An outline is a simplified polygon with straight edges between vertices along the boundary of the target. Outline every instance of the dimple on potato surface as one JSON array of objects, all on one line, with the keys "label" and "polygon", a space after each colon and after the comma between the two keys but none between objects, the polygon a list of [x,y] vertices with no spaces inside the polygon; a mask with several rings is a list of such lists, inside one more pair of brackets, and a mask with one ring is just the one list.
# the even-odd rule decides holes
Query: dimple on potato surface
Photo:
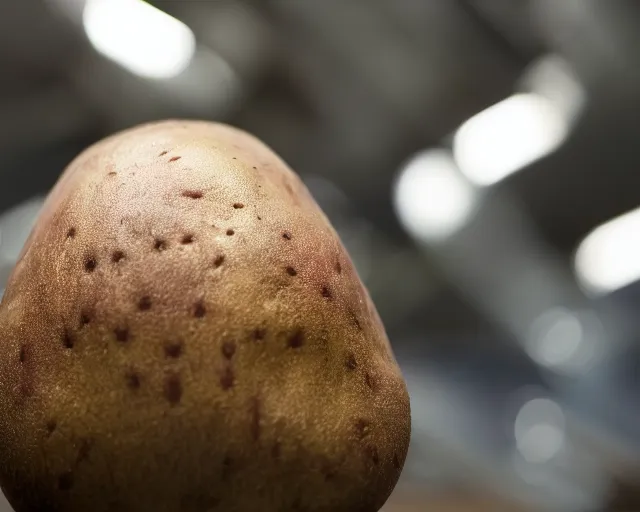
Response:
[{"label": "dimple on potato surface", "polygon": [[47,511],[264,512],[375,512],[383,505],[396,483],[405,460],[410,434],[410,411],[406,388],[378,315],[338,237],[298,177],[264,144],[242,131],[224,125],[195,121],[162,121],[123,131],[90,147],[70,164],[47,200],[8,285],[0,310],[0,483],[17,512]]}]

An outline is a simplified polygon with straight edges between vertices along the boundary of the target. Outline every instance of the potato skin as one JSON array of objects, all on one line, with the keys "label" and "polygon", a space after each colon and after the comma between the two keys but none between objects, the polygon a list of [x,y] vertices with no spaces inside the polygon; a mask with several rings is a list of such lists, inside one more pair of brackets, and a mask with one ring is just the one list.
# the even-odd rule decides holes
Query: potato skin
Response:
[{"label": "potato skin", "polygon": [[375,512],[383,505],[400,476],[410,439],[410,408],[406,387],[377,313],[337,235],[298,177],[266,146],[247,133],[225,125],[198,121],[162,121],[123,131],[90,147],[71,163],[48,198],[7,287],[0,312],[0,483],[15,511],[294,512]]}]

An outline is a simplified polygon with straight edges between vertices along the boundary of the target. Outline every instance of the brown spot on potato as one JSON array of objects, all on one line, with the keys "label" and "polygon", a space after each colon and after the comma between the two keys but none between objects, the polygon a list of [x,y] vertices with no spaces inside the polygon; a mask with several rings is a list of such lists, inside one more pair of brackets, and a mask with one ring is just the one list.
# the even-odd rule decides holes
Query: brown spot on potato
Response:
[{"label": "brown spot on potato", "polygon": [[168,151],[165,150],[163,151],[158,155],[160,156],[164,156],[169,153],[168,152]]},{"label": "brown spot on potato", "polygon": [[342,272],[342,266],[339,260],[337,260],[335,265],[335,269],[338,274],[341,274]]},{"label": "brown spot on potato", "polygon": [[361,440],[365,438],[369,434],[370,430],[370,423],[366,419],[360,418],[356,421],[355,427],[356,431],[357,438]]},{"label": "brown spot on potato", "polygon": [[297,275],[297,272],[293,267],[289,266],[285,269],[287,273],[288,274],[293,277]]},{"label": "brown spot on potato", "polygon": [[125,257],[125,255],[123,251],[117,250],[112,253],[112,258],[111,258],[113,263],[116,264],[122,261]]},{"label": "brown spot on potato", "polygon": [[203,198],[204,194],[202,191],[196,190],[186,190],[182,192],[182,196],[187,198],[194,199],[199,199]]},{"label": "brown spot on potato", "polygon": [[152,302],[150,296],[144,296],[139,299],[138,304],[138,309],[141,311],[146,311],[150,310],[152,306]]},{"label": "brown spot on potato", "polygon": [[67,491],[71,490],[74,484],[74,477],[72,471],[66,471],[58,476],[58,489],[62,491]]},{"label": "brown spot on potato", "polygon": [[236,232],[232,229],[228,229],[226,232],[226,235],[229,236],[233,236],[235,233]]},{"label": "brown spot on potato", "polygon": [[156,239],[154,243],[154,249],[159,252],[163,251],[167,249],[167,245],[165,240],[160,239]]},{"label": "brown spot on potato", "polygon": [[173,342],[168,342],[164,345],[164,349],[165,357],[172,359],[176,359],[180,358],[183,352],[183,343],[179,341],[175,341]]},{"label": "brown spot on potato", "polygon": [[27,357],[27,345],[24,345],[24,344],[20,346],[19,355],[19,359],[20,363],[24,363],[26,361]]},{"label": "brown spot on potato", "polygon": [[226,366],[222,372],[220,379],[220,385],[223,390],[226,391],[230,390],[233,386],[235,382],[235,376],[233,370],[230,366]]},{"label": "brown spot on potato", "polygon": [[219,268],[224,262],[225,260],[225,256],[223,255],[218,255],[214,261],[214,266],[215,268]]},{"label": "brown spot on potato", "polygon": [[76,229],[73,227],[72,227],[67,231],[67,235],[66,235],[68,239],[72,239],[75,238],[76,234]]},{"label": "brown spot on potato", "polygon": [[352,371],[356,369],[357,367],[357,362],[355,356],[352,352],[348,352],[345,364],[347,368],[347,369]]},{"label": "brown spot on potato", "polygon": [[265,338],[266,334],[266,329],[262,328],[257,328],[253,330],[252,336],[255,341],[261,341]]},{"label": "brown spot on potato", "polygon": [[95,271],[97,267],[97,260],[93,257],[88,257],[85,261],[84,266],[85,270],[87,273],[91,273]]},{"label": "brown spot on potato", "polygon": [[184,245],[189,245],[193,243],[194,241],[194,235],[192,234],[186,234],[182,237],[181,242],[181,244]]},{"label": "brown spot on potato", "polygon": [[125,375],[125,380],[128,388],[132,390],[136,390],[140,388],[141,384],[141,378],[139,373],[134,370],[129,370]]},{"label": "brown spot on potato", "polygon": [[363,330],[361,323],[358,318],[356,314],[353,310],[349,309],[348,312],[349,317],[350,317],[353,324],[359,331]]},{"label": "brown spot on potato", "polygon": [[196,318],[201,318],[205,317],[206,313],[206,307],[203,300],[199,300],[194,304],[193,309],[193,317]]},{"label": "brown spot on potato", "polygon": [[379,463],[379,456],[378,452],[377,447],[373,446],[367,446],[366,448],[366,452],[373,463],[376,467]]},{"label": "brown spot on potato", "polygon": [[90,324],[92,315],[88,310],[85,310],[81,312],[80,319],[80,326],[81,328],[86,326]]},{"label": "brown spot on potato", "polygon": [[292,237],[290,233],[286,231],[282,233],[282,238],[286,240],[291,240]]},{"label": "brown spot on potato", "polygon": [[129,341],[130,333],[128,329],[126,328],[116,328],[115,330],[114,328],[114,333],[115,337],[118,342],[125,343]]},{"label": "brown spot on potato", "polygon": [[63,333],[62,342],[64,348],[69,349],[73,349],[74,347],[74,340],[72,334],[67,330]]},{"label": "brown spot on potato", "polygon": [[183,392],[181,380],[178,374],[172,373],[166,376],[164,381],[163,394],[165,399],[172,405],[176,405],[180,403],[182,396]]},{"label": "brown spot on potato", "polygon": [[332,293],[328,287],[327,286],[323,286],[321,291],[322,295],[325,299],[330,300],[333,298]]},{"label": "brown spot on potato", "polygon": [[240,209],[244,208],[244,204],[237,202],[233,204],[233,208],[236,209]]},{"label": "brown spot on potato", "polygon": [[373,391],[375,391],[376,387],[376,381],[374,377],[368,372],[366,372],[365,375],[365,382],[368,388],[369,388]]},{"label": "brown spot on potato", "polygon": [[296,349],[302,347],[304,343],[304,333],[300,328],[291,333],[288,339],[288,346],[293,349]]},{"label": "brown spot on potato", "polygon": [[174,162],[179,160],[183,157],[179,156],[174,156],[169,159],[169,162]]},{"label": "brown spot on potato", "polygon": [[236,346],[234,342],[232,341],[225,341],[222,346],[221,350],[223,355],[227,360],[231,360],[233,357],[236,351]]},{"label": "brown spot on potato", "polygon": [[57,428],[57,422],[55,419],[52,419],[48,420],[45,426],[47,434],[48,437],[52,435],[55,431]]}]

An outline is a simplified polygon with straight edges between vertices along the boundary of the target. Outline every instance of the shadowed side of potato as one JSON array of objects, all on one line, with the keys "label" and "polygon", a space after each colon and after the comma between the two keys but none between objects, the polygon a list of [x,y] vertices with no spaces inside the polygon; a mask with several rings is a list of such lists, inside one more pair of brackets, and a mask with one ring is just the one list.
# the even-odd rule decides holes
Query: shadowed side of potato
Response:
[{"label": "shadowed side of potato", "polygon": [[192,121],[164,121],[121,132],[89,148],[70,165],[50,195],[8,286],[0,310],[0,482],[16,511],[285,512],[289,511],[374,512],[382,506],[396,483],[404,463],[410,435],[409,403],[405,385],[374,307],[338,237],[297,176],[266,146],[246,133],[224,125]]}]

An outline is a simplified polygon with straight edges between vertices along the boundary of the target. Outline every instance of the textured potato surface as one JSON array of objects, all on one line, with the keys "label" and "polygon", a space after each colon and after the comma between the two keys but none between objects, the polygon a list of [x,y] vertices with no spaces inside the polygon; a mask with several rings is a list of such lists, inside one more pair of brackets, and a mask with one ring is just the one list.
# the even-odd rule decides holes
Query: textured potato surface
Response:
[{"label": "textured potato surface", "polygon": [[90,147],[72,162],[51,193],[9,283],[0,310],[0,483],[17,512],[49,511],[206,512],[377,512],[399,479],[410,437],[409,400],[404,382],[375,309],[337,235],[298,177],[265,145],[245,132],[224,125],[194,121],[163,121],[123,131]]}]

